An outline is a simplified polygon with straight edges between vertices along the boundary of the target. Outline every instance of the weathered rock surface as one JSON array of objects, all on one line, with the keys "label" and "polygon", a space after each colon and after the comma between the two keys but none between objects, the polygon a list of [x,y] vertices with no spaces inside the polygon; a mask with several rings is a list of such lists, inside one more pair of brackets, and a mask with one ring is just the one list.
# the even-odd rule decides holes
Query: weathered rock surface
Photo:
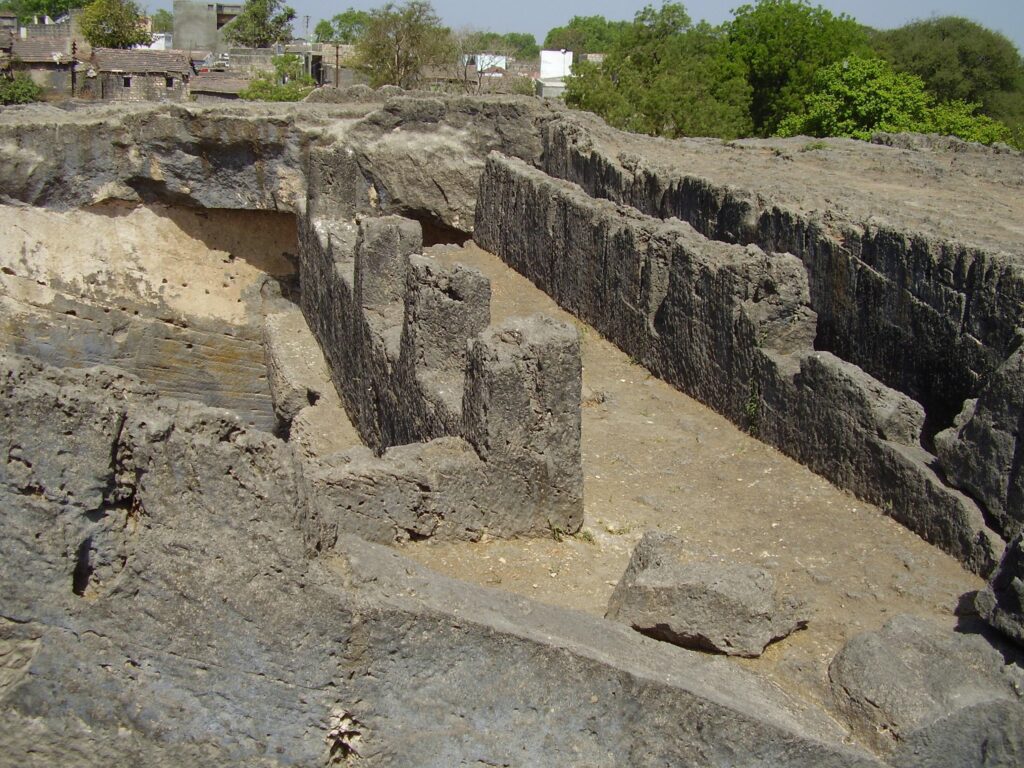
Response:
[{"label": "weathered rock surface", "polygon": [[1024,400],[1021,395],[1024,390],[1024,328],[1019,333],[1019,346],[989,378],[975,398],[967,400],[954,426],[936,436],[936,448],[945,474],[950,482],[980,500],[1008,539],[1024,530]]},{"label": "weathered rock surface", "polygon": [[670,535],[649,530],[635,547],[626,570],[610,600],[606,617],[627,624],[643,634],[684,647],[736,656],[757,657],[770,644],[807,625],[807,620],[798,617],[798,607],[791,601],[778,601],[772,576],[765,569],[711,560],[693,560],[688,557],[683,542]]},{"label": "weathered rock surface", "polygon": [[[589,764],[758,766],[877,766],[870,755],[843,744],[844,734],[824,713],[798,706],[773,685],[717,660],[652,642],[614,624],[438,577],[392,552],[357,539],[339,538],[336,557],[309,560],[296,523],[299,469],[286,443],[245,428],[226,412],[163,398],[110,370],[57,371],[7,357],[3,364],[0,499],[5,535],[0,540],[0,654],[5,659],[0,684],[0,764],[39,767],[71,759],[82,765],[312,765],[359,759],[365,765],[438,766],[473,763],[554,766]],[[62,451],[68,429],[77,441],[75,456]]]},{"label": "weathered rock surface", "polygon": [[986,588],[980,591],[976,597],[976,607],[983,618],[992,626],[1021,645],[1024,645],[1024,534],[1019,534],[1007,547],[1000,563],[992,575]]},{"label": "weathered rock surface", "polygon": [[885,754],[894,766],[1017,766],[1024,756],[1024,673],[1014,664],[1007,664],[1002,655],[981,636],[950,633],[910,616],[897,616],[878,631],[864,633],[851,639],[830,665],[829,675],[836,704],[859,736]]},{"label": "weathered rock surface", "polygon": [[[319,227],[336,227],[358,213],[399,213],[423,222],[430,242],[473,230],[475,220],[502,230],[494,186],[478,187],[486,153],[495,150],[578,184],[590,195],[630,206],[668,224],[674,216],[713,240],[761,245],[722,270],[698,261],[679,273],[658,243],[650,258],[600,287],[618,230],[586,240],[582,219],[515,216],[517,236],[563,231],[597,255],[590,272],[558,264],[567,286],[591,278],[588,296],[559,298],[610,316],[608,334],[651,368],[833,480],[892,510],[894,516],[983,574],[995,565],[1001,545],[996,534],[1010,536],[1019,524],[1019,461],[1006,462],[1015,425],[996,421],[1020,410],[1020,387],[1008,388],[1005,403],[983,404],[975,419],[965,412],[941,471],[964,493],[951,492],[935,471],[936,460],[916,444],[916,415],[836,447],[803,444],[801,427],[764,416],[793,412],[788,379],[799,366],[799,350],[829,351],[925,407],[920,437],[926,447],[1004,363],[1013,349],[1024,289],[1015,221],[1021,197],[1020,154],[967,151],[933,142],[887,140],[889,147],[835,139],[813,147],[799,139],[724,143],[697,139],[669,142],[615,132],[593,118],[552,108],[534,99],[503,97],[449,99],[378,91],[366,102],[291,105],[82,107],[72,111],[47,107],[7,109],[0,118],[0,186],[7,198],[60,209],[107,200],[159,200],[205,207],[298,211],[305,205]],[[682,335],[694,307],[718,333],[700,363],[645,358],[640,328],[658,335]],[[672,284],[700,285],[726,294],[739,291],[738,320],[699,297],[682,301],[672,297]],[[956,466],[976,447],[999,460]],[[734,344],[747,337],[770,361]],[[809,411],[826,414],[829,406],[811,398]],[[702,393],[699,370],[716,373]],[[937,179],[925,197],[916,193],[926,179]],[[490,209],[475,213],[480,194]]]}]

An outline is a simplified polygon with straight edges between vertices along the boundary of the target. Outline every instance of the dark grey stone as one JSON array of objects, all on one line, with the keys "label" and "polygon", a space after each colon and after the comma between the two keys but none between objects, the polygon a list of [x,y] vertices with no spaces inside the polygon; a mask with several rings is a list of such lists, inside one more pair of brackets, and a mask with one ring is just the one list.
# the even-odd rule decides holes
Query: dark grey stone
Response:
[{"label": "dark grey stone", "polygon": [[[1,410],[3,435],[17,419],[36,433],[31,485],[9,472],[0,481],[0,655],[4,660],[0,681],[0,765],[37,767],[73,759],[78,765],[308,765],[352,762],[398,766],[611,764],[705,766],[878,766],[871,755],[843,743],[844,732],[822,712],[798,704],[775,686],[719,660],[655,643],[619,625],[438,576],[386,549],[352,537],[339,537],[331,556],[309,559],[299,528],[302,499],[299,465],[287,444],[241,425],[231,414],[191,403],[161,399],[113,371],[63,372],[4,357],[4,404],[33,407]],[[48,445],[63,441],[63,431],[104,413],[123,414],[121,430],[93,432],[91,464],[73,465]],[[59,403],[62,419],[52,419],[44,404]],[[109,493],[95,493],[96,477],[107,483]]]}]

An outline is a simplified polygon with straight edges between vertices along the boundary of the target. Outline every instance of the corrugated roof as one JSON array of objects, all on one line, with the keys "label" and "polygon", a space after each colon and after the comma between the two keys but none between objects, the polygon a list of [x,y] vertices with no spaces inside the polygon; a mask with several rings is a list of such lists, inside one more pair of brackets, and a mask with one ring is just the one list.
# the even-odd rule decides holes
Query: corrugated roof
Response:
[{"label": "corrugated roof", "polygon": [[188,52],[176,50],[122,49],[94,48],[92,58],[93,64],[98,71],[105,72],[147,73],[160,72],[168,72],[186,74],[192,71],[191,63]]},{"label": "corrugated roof", "polygon": [[54,64],[54,53],[64,56],[69,55],[70,47],[70,38],[31,38],[27,39],[15,38],[12,47],[12,57],[26,63],[45,63]]}]

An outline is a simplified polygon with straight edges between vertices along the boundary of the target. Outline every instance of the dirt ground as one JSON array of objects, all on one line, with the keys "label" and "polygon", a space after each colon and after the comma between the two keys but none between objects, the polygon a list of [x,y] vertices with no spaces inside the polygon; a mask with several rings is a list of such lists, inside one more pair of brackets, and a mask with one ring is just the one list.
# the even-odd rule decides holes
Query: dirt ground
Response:
[{"label": "dirt ground", "polygon": [[715,558],[763,566],[774,575],[779,592],[805,601],[809,628],[771,646],[761,659],[736,661],[772,677],[788,689],[824,700],[827,665],[848,636],[879,627],[894,614],[910,612],[952,629],[959,598],[983,584],[951,558],[866,504],[753,438],[707,408],[654,377],[594,331],[566,313],[528,281],[471,242],[464,247],[436,246],[430,253],[446,263],[459,262],[479,269],[492,280],[492,320],[542,311],[577,325],[582,337],[584,406],[582,411],[585,521],[581,532],[571,537],[473,543],[425,542],[405,545],[402,552],[423,564],[460,579],[525,595],[543,602],[601,615],[635,545],[646,529],[666,531],[681,538],[695,558]]}]

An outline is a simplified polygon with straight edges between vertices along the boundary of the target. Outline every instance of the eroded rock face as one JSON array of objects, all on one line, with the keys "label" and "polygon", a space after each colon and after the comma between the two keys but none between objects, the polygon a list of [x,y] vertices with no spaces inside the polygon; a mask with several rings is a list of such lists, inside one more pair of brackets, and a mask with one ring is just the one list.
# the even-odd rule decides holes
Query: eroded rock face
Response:
[{"label": "eroded rock face", "polygon": [[1024,647],[1024,534],[1019,534],[1007,547],[1000,564],[992,575],[987,586],[979,592],[976,598],[976,607],[983,618],[992,626]]},{"label": "eroded rock face", "polygon": [[1019,346],[991,376],[976,397],[967,401],[954,426],[936,436],[936,447],[943,469],[950,481],[982,501],[990,514],[995,518],[1008,539],[1024,529],[1024,438],[1021,433],[1024,422],[1024,403],[1020,394],[1024,391],[1024,328],[1018,332]]},{"label": "eroded rock face", "polygon": [[648,531],[634,550],[627,568],[610,600],[606,617],[627,624],[643,634],[684,647],[738,656],[758,657],[767,645],[807,625],[793,601],[777,600],[772,576],[765,569],[709,560],[693,560],[687,557],[683,542],[667,534]]},{"label": "eroded rock face", "polygon": [[981,636],[949,633],[915,617],[897,616],[878,631],[864,633],[851,639],[830,665],[829,676],[837,706],[856,732],[897,766],[1015,766],[1024,755],[1024,702],[1021,698],[1024,681],[1019,668],[1010,663]]},{"label": "eroded rock face", "polygon": [[[652,642],[621,626],[438,577],[393,551],[341,536],[332,557],[308,559],[298,520],[301,468],[288,444],[245,427],[227,412],[164,398],[113,370],[61,371],[3,357],[0,414],[1,451],[0,650],[6,662],[0,678],[0,753],[12,764],[44,767],[72,756],[79,765],[311,765],[359,759],[367,765],[445,766],[469,761],[561,767],[567,764],[849,766],[878,765],[870,755],[843,744],[844,734],[824,713],[798,706],[776,687],[714,659]],[[78,431],[80,455],[61,453],[67,430]]]}]

